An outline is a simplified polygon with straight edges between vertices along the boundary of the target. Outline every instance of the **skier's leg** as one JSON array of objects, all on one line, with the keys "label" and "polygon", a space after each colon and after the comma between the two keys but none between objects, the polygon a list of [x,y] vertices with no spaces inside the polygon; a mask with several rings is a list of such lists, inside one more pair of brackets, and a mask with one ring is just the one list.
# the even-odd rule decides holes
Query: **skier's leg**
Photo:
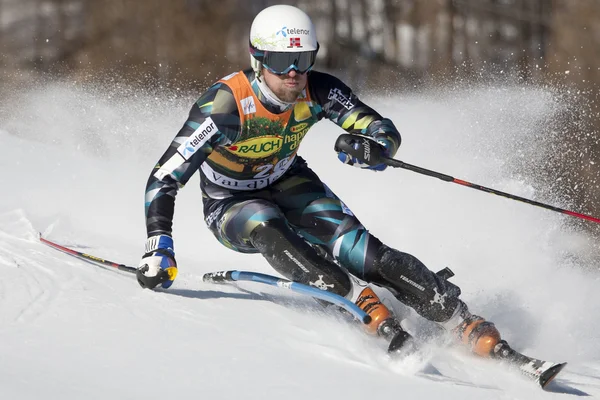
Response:
[{"label": "skier's leg", "polygon": [[[335,259],[356,276],[363,277],[365,272],[361,269],[367,262],[372,262],[369,258],[378,249],[369,240],[369,235],[347,207],[334,195],[306,165],[300,157],[289,175],[274,185],[271,191],[274,201],[284,213],[287,220],[296,232],[312,245],[302,251],[306,254],[317,255],[315,248],[327,253],[318,255],[318,259],[314,263],[325,262],[333,264]],[[391,338],[400,333],[401,328],[386,306],[382,304],[375,292],[369,287],[360,286],[353,280],[353,289],[345,297],[354,302],[372,317],[372,322],[366,329],[370,332]]]},{"label": "skier's leg", "polygon": [[419,314],[430,320],[437,322],[455,335],[457,340],[466,345],[475,353],[482,356],[492,356],[495,347],[501,340],[499,332],[492,323],[470,313],[466,304],[459,299],[460,290],[457,286],[429,270],[422,262],[412,255],[398,251],[382,244],[369,271],[370,275],[376,280],[394,289],[396,296],[399,300],[415,309]]},{"label": "skier's leg", "polygon": [[274,198],[288,220],[300,234],[313,244],[324,246],[341,265],[360,278],[389,287],[400,301],[413,308],[422,316],[441,325],[457,334],[462,342],[469,345],[476,354],[487,355],[500,339],[498,332],[492,324],[470,314],[466,305],[459,299],[460,288],[430,270],[417,258],[384,245],[375,237],[370,234],[342,201],[330,191],[308,167],[302,163],[297,168],[296,174],[281,184],[279,195],[275,194]]},{"label": "skier's leg", "polygon": [[323,290],[327,290],[348,298],[371,316],[372,320],[367,326],[367,331],[391,339],[396,337],[401,329],[399,324],[392,316],[387,307],[380,302],[376,295],[370,287],[362,288],[354,279],[350,279],[346,271],[329,259],[321,255],[292,229],[283,218],[270,220],[256,227],[250,234],[250,241],[277,271],[292,280],[317,287]]},{"label": "skier's leg", "polygon": [[[373,320],[367,327],[367,331],[391,338],[401,328],[391,316],[388,309],[380,302],[374,293],[370,294],[371,289],[362,287],[350,280],[346,271],[338,266],[330,257],[324,257],[293,230],[290,227],[280,209],[271,201],[273,197],[288,194],[292,196],[298,195],[281,189],[294,186],[294,169],[285,177],[281,179],[277,188],[247,194],[230,195],[222,199],[213,199],[206,192],[203,197],[206,222],[210,229],[220,242],[233,250],[246,253],[255,253],[260,252],[273,267],[277,271],[289,279],[336,293],[360,304]],[[303,193],[300,197],[311,194]]]},{"label": "skier's leg", "polygon": [[352,287],[347,273],[337,265],[318,256],[314,249],[300,237],[290,228],[278,207],[268,200],[262,199],[249,199],[243,198],[230,198],[208,204],[209,212],[205,213],[209,227],[218,239],[228,247],[240,252],[251,253],[260,252],[274,269],[287,278],[297,282],[318,287],[346,297]]}]

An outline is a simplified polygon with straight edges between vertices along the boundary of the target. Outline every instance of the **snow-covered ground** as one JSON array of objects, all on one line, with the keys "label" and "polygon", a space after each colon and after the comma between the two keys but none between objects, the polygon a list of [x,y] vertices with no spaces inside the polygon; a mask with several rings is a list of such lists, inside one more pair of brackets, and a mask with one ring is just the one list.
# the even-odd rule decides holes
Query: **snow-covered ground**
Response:
[{"label": "snow-covered ground", "polygon": [[[420,376],[414,361],[392,362],[385,357],[385,344],[366,336],[361,329],[320,308],[314,300],[255,283],[221,286],[202,283],[203,272],[236,269],[273,273],[259,255],[241,255],[220,246],[204,226],[197,176],[178,194],[174,231],[180,274],[172,288],[162,293],[140,289],[130,275],[93,266],[38,243],[37,234],[84,252],[129,265],[137,265],[145,239],[143,196],[147,175],[186,118],[192,99],[140,93],[112,88],[85,88],[69,83],[50,83],[22,92],[2,93],[11,110],[0,122],[0,304],[0,399],[304,399],[415,398],[424,399],[535,399],[564,398],[564,394],[600,396],[600,273],[596,265],[584,265],[590,251],[585,237],[567,227],[565,216],[402,170],[372,173],[339,164],[331,147],[340,130],[328,121],[318,124],[308,135],[299,152],[375,235],[387,243],[415,255],[435,270],[450,266],[471,310],[494,321],[513,347],[531,356],[570,363],[547,393],[521,377],[491,363],[443,348],[431,349],[431,361],[445,376]],[[534,162],[544,154],[543,125],[560,107],[547,92],[515,88],[499,88],[368,99],[370,104],[394,120],[404,137],[398,159],[529,198],[539,193],[532,179],[514,170],[525,153]],[[411,314],[413,324],[423,323]]]}]

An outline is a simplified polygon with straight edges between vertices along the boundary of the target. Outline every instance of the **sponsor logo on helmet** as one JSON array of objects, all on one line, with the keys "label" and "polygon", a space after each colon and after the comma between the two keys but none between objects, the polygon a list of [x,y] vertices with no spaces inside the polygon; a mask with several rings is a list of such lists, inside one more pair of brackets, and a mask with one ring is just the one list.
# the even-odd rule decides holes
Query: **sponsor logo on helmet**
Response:
[{"label": "sponsor logo on helmet", "polygon": [[264,137],[254,138],[238,142],[232,145],[225,147],[229,152],[241,157],[254,159],[265,158],[276,153],[280,150],[283,143],[283,138],[280,136],[268,136]]},{"label": "sponsor logo on helmet", "polygon": [[310,30],[306,29],[291,28],[287,30],[287,33],[291,35],[308,35],[310,34]]},{"label": "sponsor logo on helmet", "polygon": [[283,37],[287,37],[287,27],[283,26],[281,30],[276,33],[276,36],[281,34]]},{"label": "sponsor logo on helmet", "polygon": [[310,35],[310,30],[308,29],[294,28],[288,28],[285,26],[280,30],[276,32],[276,36],[281,35],[286,38],[288,35]]},{"label": "sponsor logo on helmet", "polygon": [[295,47],[300,48],[304,47],[301,44],[301,38],[299,37],[291,37],[290,40],[290,44],[286,47],[290,48],[294,48]]}]

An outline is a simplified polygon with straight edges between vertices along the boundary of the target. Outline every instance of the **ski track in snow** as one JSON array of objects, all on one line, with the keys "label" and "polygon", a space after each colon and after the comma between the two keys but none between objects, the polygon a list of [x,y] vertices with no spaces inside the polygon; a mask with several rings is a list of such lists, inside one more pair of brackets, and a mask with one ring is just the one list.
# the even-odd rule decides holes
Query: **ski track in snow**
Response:
[{"label": "ski track in snow", "polygon": [[[111,98],[102,88],[88,89],[61,84],[50,84],[12,96],[20,107],[0,127],[0,165],[4,170],[2,186],[10,191],[0,202],[0,399],[153,399],[176,398],[314,399],[388,397],[435,399],[563,399],[566,395],[600,397],[600,367],[598,270],[572,260],[593,259],[580,234],[567,228],[564,217],[404,171],[388,171],[376,174],[339,165],[331,148],[339,130],[329,123],[318,124],[307,137],[300,153],[378,238],[417,256],[433,269],[451,267],[471,309],[494,321],[509,342],[529,356],[570,363],[546,393],[505,367],[432,344],[418,357],[402,361],[389,361],[383,342],[365,335],[359,327],[308,298],[259,284],[213,285],[200,281],[205,272],[235,268],[274,274],[259,255],[240,255],[220,246],[203,225],[197,175],[178,196],[174,231],[180,274],[171,290],[154,292],[141,290],[130,274],[95,266],[39,243],[38,232],[64,245],[117,262],[136,265],[146,236],[143,221],[143,192],[148,173],[184,121],[193,99],[166,100],[142,94],[126,99]],[[547,92],[508,88],[369,100],[381,113],[391,117],[403,133],[403,146],[397,156],[405,161],[526,197],[535,197],[536,191],[526,177],[512,178],[511,166],[515,158],[514,143],[521,145],[560,107]],[[392,304],[397,313],[408,315],[414,329],[426,329],[428,324],[400,304]],[[418,373],[430,361],[442,375]],[[376,210],[396,210],[391,214],[371,211],[377,199]]]},{"label": "ski track in snow", "polygon": [[2,288],[2,294],[3,300],[1,305],[7,309],[0,312],[0,318],[7,319],[0,325],[5,329],[12,324],[31,324],[40,316],[47,312],[58,293],[59,286],[56,281],[56,274],[52,269],[45,267],[36,260],[36,251],[30,248],[32,239],[30,230],[31,226],[21,211],[17,211],[0,216],[0,226],[8,228],[9,232],[0,231],[0,259],[3,265],[8,268],[16,269],[22,273],[7,274],[7,279],[3,279]]}]

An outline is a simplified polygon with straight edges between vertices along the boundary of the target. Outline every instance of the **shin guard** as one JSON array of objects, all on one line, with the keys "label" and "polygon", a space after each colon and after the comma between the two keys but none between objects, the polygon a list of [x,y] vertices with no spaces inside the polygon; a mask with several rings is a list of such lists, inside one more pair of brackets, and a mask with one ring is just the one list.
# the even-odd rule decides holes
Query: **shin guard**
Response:
[{"label": "shin guard", "polygon": [[265,258],[274,269],[288,279],[329,291],[345,297],[350,293],[352,286],[347,273],[340,267],[331,261],[319,256],[315,250],[291,229],[283,219],[274,219],[263,223],[256,227],[250,234],[250,240],[252,244]]}]

